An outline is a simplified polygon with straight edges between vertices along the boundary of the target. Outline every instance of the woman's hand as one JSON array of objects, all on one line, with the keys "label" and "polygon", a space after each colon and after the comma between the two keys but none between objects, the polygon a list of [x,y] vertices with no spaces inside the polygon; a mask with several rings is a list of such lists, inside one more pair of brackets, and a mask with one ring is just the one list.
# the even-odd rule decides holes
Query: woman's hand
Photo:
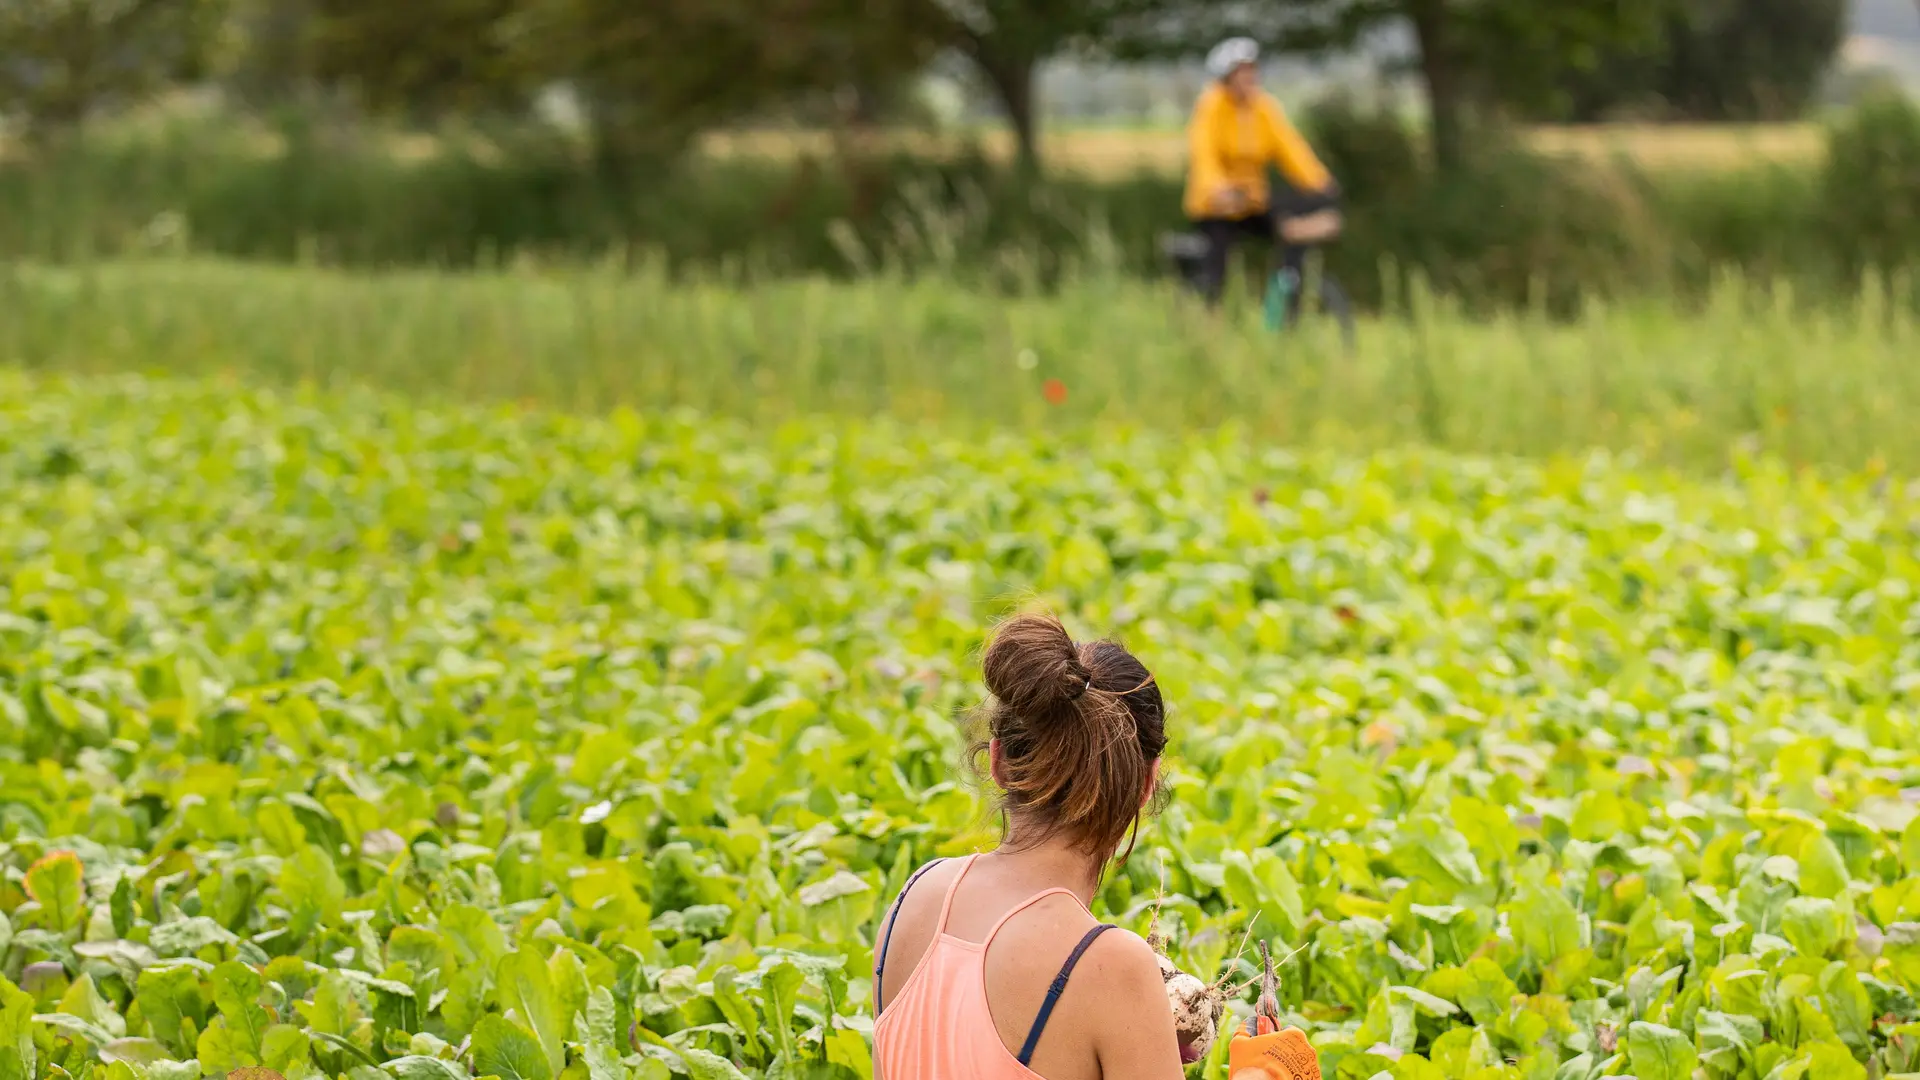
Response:
[{"label": "woman's hand", "polygon": [[1322,1080],[1317,1057],[1304,1033],[1295,1027],[1275,1032],[1273,1022],[1265,1017],[1258,1017],[1258,1035],[1250,1035],[1243,1026],[1236,1023],[1229,1044],[1229,1080]]},{"label": "woman's hand", "polygon": [[1235,186],[1228,184],[1216,189],[1210,200],[1211,208],[1222,217],[1234,217],[1244,212],[1250,204],[1245,192]]}]

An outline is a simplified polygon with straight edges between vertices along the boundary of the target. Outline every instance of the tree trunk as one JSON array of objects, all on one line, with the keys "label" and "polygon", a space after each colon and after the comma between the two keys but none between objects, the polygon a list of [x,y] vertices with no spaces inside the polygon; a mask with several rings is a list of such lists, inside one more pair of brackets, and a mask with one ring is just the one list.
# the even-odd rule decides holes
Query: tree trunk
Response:
[{"label": "tree trunk", "polygon": [[1018,165],[1024,172],[1037,173],[1040,167],[1036,89],[1037,61],[1031,57],[997,55],[986,43],[977,41],[971,56],[997,97],[1012,128],[1016,143]]},{"label": "tree trunk", "polygon": [[1408,7],[1419,45],[1421,70],[1429,102],[1432,152],[1436,166],[1443,171],[1457,168],[1465,159],[1464,132],[1467,103],[1451,35],[1446,0],[1410,0]]}]

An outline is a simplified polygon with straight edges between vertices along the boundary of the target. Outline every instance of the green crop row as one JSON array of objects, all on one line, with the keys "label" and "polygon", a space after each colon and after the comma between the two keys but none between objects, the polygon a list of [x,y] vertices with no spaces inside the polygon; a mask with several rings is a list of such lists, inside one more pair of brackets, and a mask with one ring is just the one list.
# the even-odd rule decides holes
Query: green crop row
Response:
[{"label": "green crop row", "polygon": [[[1165,881],[1161,921],[1188,971],[1217,971],[1246,929],[1281,946],[1283,1008],[1314,1037],[1329,1077],[1410,1080],[1859,1080],[1920,1071],[1920,775],[1913,494],[1874,475],[1823,478],[1755,460],[1714,481],[1638,471],[1599,459],[1533,464],[1412,451],[1354,456],[1269,449],[1233,433],[973,433],[908,422],[827,418],[756,424],[631,408],[588,419],[513,405],[426,407],[365,391],[249,387],[238,380],[0,373],[0,971],[0,1079],[185,1080],[264,1065],[294,1080],[638,1080],[869,1076],[869,972],[875,915],[915,864],[991,842],[975,793],[955,783],[953,713],[979,694],[972,664],[986,624],[1024,598],[1048,603],[1082,633],[1120,633],[1154,666],[1172,706],[1171,807],[1096,900],[1107,917],[1143,930]],[[307,282],[281,278],[226,297],[241,324],[269,297]],[[162,343],[184,353],[200,341],[191,309]]]}]

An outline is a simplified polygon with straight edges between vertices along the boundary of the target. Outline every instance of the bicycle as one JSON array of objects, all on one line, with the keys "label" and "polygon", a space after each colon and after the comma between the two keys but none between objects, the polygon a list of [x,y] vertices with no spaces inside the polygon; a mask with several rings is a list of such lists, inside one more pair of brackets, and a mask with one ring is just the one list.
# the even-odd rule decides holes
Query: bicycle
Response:
[{"label": "bicycle", "polygon": [[[1263,315],[1267,328],[1275,333],[1286,331],[1291,316],[1296,323],[1311,317],[1331,318],[1338,326],[1345,348],[1350,352],[1355,348],[1357,335],[1353,306],[1348,294],[1333,273],[1325,268],[1321,250],[1339,235],[1344,223],[1339,210],[1323,209],[1310,213],[1287,216],[1280,220],[1263,293]],[[1203,234],[1188,232],[1162,234],[1162,253],[1172,259],[1183,279],[1194,281],[1201,261],[1209,253],[1209,242]],[[1287,266],[1289,249],[1306,248],[1304,281],[1297,280]],[[1291,301],[1297,293],[1300,301],[1297,308]]]}]

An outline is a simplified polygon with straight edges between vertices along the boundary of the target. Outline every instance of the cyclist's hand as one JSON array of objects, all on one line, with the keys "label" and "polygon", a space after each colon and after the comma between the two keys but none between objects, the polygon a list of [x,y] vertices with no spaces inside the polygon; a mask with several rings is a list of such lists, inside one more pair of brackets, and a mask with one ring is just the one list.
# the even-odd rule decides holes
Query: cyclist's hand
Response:
[{"label": "cyclist's hand", "polygon": [[1244,1026],[1236,1024],[1229,1045],[1229,1080],[1322,1080],[1317,1056],[1303,1032],[1293,1027],[1275,1033],[1273,1021],[1261,1016],[1257,1021],[1259,1034],[1249,1034]]},{"label": "cyclist's hand", "polygon": [[1219,213],[1230,216],[1242,212],[1248,205],[1247,195],[1237,187],[1223,186],[1213,195],[1212,204]]}]

